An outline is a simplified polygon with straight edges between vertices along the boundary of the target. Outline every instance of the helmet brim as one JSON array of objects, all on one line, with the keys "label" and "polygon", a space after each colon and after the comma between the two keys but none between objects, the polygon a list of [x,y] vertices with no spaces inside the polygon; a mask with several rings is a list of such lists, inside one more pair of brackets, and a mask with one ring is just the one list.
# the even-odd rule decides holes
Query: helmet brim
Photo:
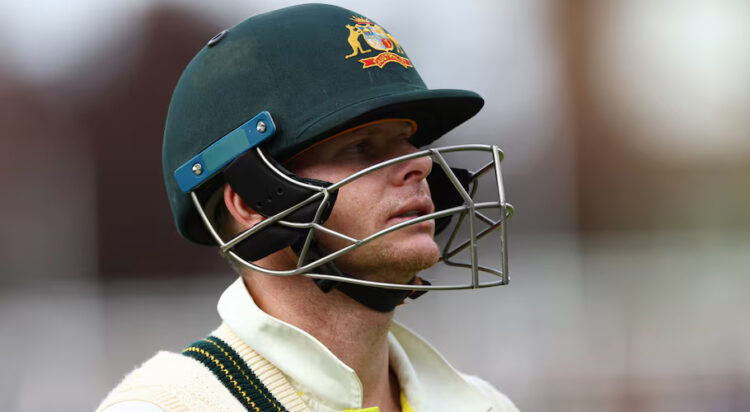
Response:
[{"label": "helmet brim", "polygon": [[484,101],[477,93],[468,90],[448,89],[438,89],[434,90],[420,89],[385,95],[351,104],[318,119],[306,127],[298,136],[294,137],[295,145],[282,145],[283,151],[275,152],[271,149],[269,153],[278,160],[283,161],[317,142],[358,125],[386,118],[401,118],[414,120],[417,124],[417,130],[411,140],[416,147],[428,145],[473,116],[482,108]]}]

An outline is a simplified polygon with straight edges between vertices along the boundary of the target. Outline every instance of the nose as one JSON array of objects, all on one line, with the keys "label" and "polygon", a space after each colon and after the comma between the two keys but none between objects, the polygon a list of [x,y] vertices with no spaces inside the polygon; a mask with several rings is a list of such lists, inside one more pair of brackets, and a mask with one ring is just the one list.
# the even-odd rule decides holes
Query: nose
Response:
[{"label": "nose", "polygon": [[[431,172],[433,164],[432,159],[428,156],[422,156],[417,158],[411,159],[394,165],[394,169],[391,176],[393,184],[397,186],[423,181]],[[406,152],[398,155],[404,155],[416,152],[419,150],[415,147],[410,145]]]}]

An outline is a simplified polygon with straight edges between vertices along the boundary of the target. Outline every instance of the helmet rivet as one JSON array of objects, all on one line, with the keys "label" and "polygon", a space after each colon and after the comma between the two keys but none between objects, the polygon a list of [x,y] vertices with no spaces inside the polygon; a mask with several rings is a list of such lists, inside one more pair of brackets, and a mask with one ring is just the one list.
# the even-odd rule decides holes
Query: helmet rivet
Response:
[{"label": "helmet rivet", "polygon": [[192,170],[195,175],[201,175],[203,171],[202,165],[199,163],[197,163],[193,165]]},{"label": "helmet rivet", "polygon": [[266,125],[263,121],[259,121],[257,124],[256,130],[260,133],[264,133],[266,130]]},{"label": "helmet rivet", "polygon": [[229,30],[223,30],[210,39],[207,44],[208,47],[212,47],[219,43],[228,33]]}]

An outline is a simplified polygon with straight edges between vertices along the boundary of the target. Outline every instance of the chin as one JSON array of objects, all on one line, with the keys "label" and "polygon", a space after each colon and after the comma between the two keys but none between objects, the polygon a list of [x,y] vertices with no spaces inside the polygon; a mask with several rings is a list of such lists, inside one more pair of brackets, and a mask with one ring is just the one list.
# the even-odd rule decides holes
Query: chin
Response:
[{"label": "chin", "polygon": [[405,268],[412,268],[415,270],[423,270],[429,268],[439,261],[440,255],[440,251],[438,246],[431,237],[425,237],[425,239],[420,239],[417,241],[405,242],[401,243],[397,242],[392,243],[392,247],[390,253],[390,259],[383,259],[400,265]]},{"label": "chin", "polygon": [[364,246],[340,258],[336,262],[341,269],[352,275],[362,279],[391,283],[408,283],[417,273],[430,267],[437,263],[440,257],[440,249],[430,235],[413,235],[400,239],[390,236],[386,236],[370,244]]}]

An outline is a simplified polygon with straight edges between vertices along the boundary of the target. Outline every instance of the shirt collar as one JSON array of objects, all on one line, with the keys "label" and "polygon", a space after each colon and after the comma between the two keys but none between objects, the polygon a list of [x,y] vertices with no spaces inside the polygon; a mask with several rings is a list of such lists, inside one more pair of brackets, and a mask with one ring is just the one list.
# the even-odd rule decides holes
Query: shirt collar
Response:
[{"label": "shirt collar", "polygon": [[443,357],[439,352],[426,341],[415,333],[399,323],[394,321],[391,325],[389,338],[390,348],[390,364],[397,376],[402,390],[411,407],[416,411],[437,411],[442,410],[459,411],[480,411],[485,412],[492,409],[492,405],[481,392],[478,388],[468,383]]},{"label": "shirt collar", "polygon": [[[290,378],[298,390],[306,394],[317,403],[336,410],[360,408],[363,394],[362,384],[353,369],[342,362],[327,348],[310,334],[299,328],[270,316],[257,307],[242,281],[240,277],[222,293],[217,307],[221,318],[241,339]],[[398,377],[401,388],[411,406],[417,411],[450,410],[475,411],[487,411],[492,407],[477,389],[467,383],[460,375],[435,349],[417,335],[394,321],[389,332],[389,352],[391,365]]]}]

